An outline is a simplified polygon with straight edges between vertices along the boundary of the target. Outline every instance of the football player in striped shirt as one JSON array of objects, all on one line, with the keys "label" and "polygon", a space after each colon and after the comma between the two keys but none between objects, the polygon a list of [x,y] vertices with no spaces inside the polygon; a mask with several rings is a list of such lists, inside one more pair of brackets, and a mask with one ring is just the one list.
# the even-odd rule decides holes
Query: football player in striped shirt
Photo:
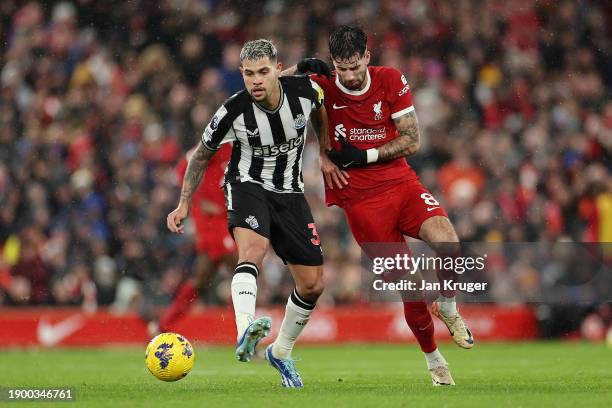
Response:
[{"label": "football player in striped shirt", "polygon": [[329,144],[327,119],[323,92],[317,84],[306,76],[280,77],[282,65],[277,61],[277,50],[270,41],[262,39],[245,43],[240,55],[241,71],[246,88],[232,96],[219,108],[202,135],[202,141],[190,159],[183,182],[179,205],[167,216],[167,227],[175,233],[183,233],[182,220],[187,217],[192,196],[209,161],[222,143],[233,142],[232,154],[225,173],[224,187],[228,214],[228,227],[237,245],[239,259],[231,285],[231,289],[237,328],[237,342],[236,355],[239,361],[249,362],[258,342],[270,332],[271,320],[268,316],[255,319],[257,288],[256,280],[261,270],[263,259],[270,246],[288,266],[296,285],[287,302],[285,316],[276,339],[266,350],[266,358],[281,375],[281,384],[286,387],[302,387],[302,381],[291,358],[291,352],[295,342],[309,320],[317,300],[323,289],[322,270],[323,260],[319,236],[310,210],[303,193],[302,156],[307,130],[307,121],[311,120],[318,136],[321,149],[327,149]]}]

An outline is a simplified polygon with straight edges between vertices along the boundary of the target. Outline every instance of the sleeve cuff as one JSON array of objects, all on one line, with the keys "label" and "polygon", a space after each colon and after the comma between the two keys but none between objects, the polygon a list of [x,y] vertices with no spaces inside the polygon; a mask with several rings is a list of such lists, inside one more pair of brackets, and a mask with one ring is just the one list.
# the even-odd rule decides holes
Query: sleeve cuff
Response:
[{"label": "sleeve cuff", "polygon": [[391,114],[391,118],[394,119],[395,119],[406,114],[415,110],[414,106],[413,105],[409,107],[408,107],[397,112]]},{"label": "sleeve cuff", "polygon": [[215,152],[219,149],[217,148],[213,148],[207,145],[207,143],[202,139],[201,138],[201,142],[204,147],[208,150]]},{"label": "sleeve cuff", "polygon": [[379,156],[379,152],[377,148],[371,148],[366,151],[367,157],[367,163],[373,163],[377,161]]}]

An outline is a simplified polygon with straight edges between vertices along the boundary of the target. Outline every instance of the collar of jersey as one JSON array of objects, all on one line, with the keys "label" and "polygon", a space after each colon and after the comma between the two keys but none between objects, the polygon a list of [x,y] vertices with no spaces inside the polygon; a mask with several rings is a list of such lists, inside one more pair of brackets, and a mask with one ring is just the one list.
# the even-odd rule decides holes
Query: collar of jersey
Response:
[{"label": "collar of jersey", "polygon": [[269,110],[262,106],[260,104],[253,100],[254,104],[261,110],[266,113],[271,114],[273,114],[279,111],[282,106],[284,102],[284,96],[285,94],[281,83],[279,79],[279,84],[281,95],[277,108],[273,110]]},{"label": "collar of jersey", "polygon": [[339,80],[339,77],[336,73],[336,80],[335,82],[338,88],[343,92],[347,94],[355,96],[359,96],[365,94],[370,88],[371,84],[371,80],[369,72],[369,69],[367,69],[366,72],[367,85],[362,90],[356,91],[351,90],[345,87],[341,84]]}]

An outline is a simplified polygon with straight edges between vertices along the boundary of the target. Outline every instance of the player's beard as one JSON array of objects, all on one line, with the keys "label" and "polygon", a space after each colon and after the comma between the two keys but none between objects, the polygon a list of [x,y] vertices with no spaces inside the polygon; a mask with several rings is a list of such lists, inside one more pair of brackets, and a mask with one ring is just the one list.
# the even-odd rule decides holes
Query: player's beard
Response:
[{"label": "player's beard", "polygon": [[357,91],[361,89],[363,86],[366,76],[365,71],[361,77],[362,78],[355,79],[352,81],[343,83],[341,82],[344,87],[348,89],[353,91]]}]

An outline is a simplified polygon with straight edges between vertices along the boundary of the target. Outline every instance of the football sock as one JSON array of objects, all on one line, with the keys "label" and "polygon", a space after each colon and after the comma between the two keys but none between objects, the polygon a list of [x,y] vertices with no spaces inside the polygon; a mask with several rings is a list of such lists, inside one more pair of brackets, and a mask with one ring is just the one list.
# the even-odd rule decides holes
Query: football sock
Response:
[{"label": "football sock", "polygon": [[242,262],[236,266],[231,285],[231,291],[236,321],[238,341],[242,335],[254,318],[255,312],[257,289],[256,277],[258,276],[258,269],[255,264],[248,262]]},{"label": "football sock", "polygon": [[432,318],[425,301],[407,301],[403,303],[404,307],[404,313],[405,319],[415,336],[421,348],[424,353],[432,353],[437,347],[434,337],[434,324]]},{"label": "football sock", "polygon": [[447,297],[440,295],[437,300],[438,305],[443,315],[448,316],[454,316],[458,313],[456,305],[455,297]]},{"label": "football sock", "polygon": [[181,318],[185,316],[199,295],[198,288],[197,290],[189,280],[181,285],[171,305],[159,323],[159,328],[161,332],[165,332],[170,331]]},{"label": "football sock", "polygon": [[290,357],[291,352],[298,337],[304,328],[310,317],[315,306],[315,304],[307,302],[298,294],[295,288],[287,302],[285,315],[277,337],[272,347],[272,354],[277,358],[286,359]]},{"label": "football sock", "polygon": [[443,366],[447,366],[448,364],[447,362],[438,349],[436,348],[433,352],[429,353],[424,353],[426,360],[428,368],[428,369],[432,369],[436,367]]}]

